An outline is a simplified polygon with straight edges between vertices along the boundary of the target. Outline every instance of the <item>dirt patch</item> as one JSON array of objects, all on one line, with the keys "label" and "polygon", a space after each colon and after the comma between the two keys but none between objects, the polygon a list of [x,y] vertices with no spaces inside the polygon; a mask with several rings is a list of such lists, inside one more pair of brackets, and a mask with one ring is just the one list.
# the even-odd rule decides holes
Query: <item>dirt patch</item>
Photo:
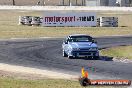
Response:
[{"label": "dirt patch", "polygon": [[58,72],[46,70],[34,68],[19,66],[12,65],[0,63],[0,76],[5,77],[13,77],[23,79],[43,79],[47,78],[56,79],[66,79],[75,80],[79,77],[78,76],[74,76],[69,74],[62,73],[58,71]]},{"label": "dirt patch", "polygon": [[42,76],[35,74],[37,75],[33,74],[28,74],[15,72],[12,72],[0,70],[0,77],[6,77],[20,79],[25,79],[32,80],[43,79],[47,79],[47,77],[40,77]]},{"label": "dirt patch", "polygon": [[114,57],[113,60],[117,62],[128,63],[132,63],[132,60],[131,60],[126,57],[125,59],[124,57],[122,58]]}]

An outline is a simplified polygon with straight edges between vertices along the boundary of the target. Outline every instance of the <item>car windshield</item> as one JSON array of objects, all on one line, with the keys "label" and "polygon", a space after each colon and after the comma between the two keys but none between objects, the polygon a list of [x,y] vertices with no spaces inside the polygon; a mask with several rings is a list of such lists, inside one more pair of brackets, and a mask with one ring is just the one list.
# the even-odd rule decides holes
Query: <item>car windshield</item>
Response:
[{"label": "car windshield", "polygon": [[92,42],[92,37],[88,36],[71,36],[69,40],[69,42]]}]

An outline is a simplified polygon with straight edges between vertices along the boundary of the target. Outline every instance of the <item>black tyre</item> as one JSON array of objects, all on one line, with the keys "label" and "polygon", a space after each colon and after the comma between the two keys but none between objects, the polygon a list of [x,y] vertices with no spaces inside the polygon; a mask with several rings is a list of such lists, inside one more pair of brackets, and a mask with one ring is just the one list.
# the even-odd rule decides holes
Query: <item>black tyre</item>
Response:
[{"label": "black tyre", "polygon": [[73,59],[73,56],[68,56],[68,59]]}]

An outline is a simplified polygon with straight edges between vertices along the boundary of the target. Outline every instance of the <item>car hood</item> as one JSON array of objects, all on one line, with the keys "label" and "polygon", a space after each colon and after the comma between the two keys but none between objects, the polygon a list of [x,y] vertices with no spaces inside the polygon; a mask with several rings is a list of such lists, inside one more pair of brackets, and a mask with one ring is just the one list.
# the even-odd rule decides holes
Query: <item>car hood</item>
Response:
[{"label": "car hood", "polygon": [[97,44],[90,42],[73,42],[69,44],[72,46],[70,47],[75,48],[86,48],[93,47],[97,47]]}]

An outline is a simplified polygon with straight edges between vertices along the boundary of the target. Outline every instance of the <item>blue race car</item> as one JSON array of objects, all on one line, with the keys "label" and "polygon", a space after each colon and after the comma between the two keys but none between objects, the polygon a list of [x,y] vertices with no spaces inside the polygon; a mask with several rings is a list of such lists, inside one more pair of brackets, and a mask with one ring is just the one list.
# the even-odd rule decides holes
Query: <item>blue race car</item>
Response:
[{"label": "blue race car", "polygon": [[73,58],[82,57],[91,57],[96,59],[99,58],[99,53],[97,44],[95,43],[98,43],[94,41],[92,37],[84,34],[73,34],[75,35],[70,35],[66,37],[66,38],[63,42],[62,46],[63,52],[63,57],[68,57],[69,59]]}]

